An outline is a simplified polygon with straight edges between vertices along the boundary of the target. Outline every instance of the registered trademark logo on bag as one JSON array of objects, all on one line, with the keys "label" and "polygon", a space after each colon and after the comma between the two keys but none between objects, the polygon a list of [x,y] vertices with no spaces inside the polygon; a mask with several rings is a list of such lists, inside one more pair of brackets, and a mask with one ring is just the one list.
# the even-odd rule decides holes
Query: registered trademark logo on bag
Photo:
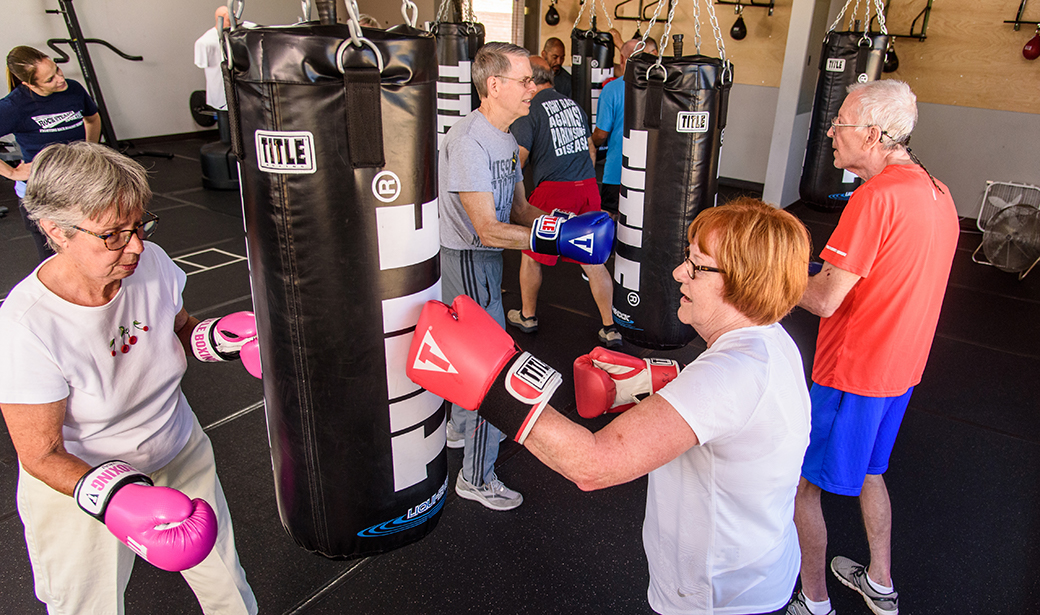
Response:
[{"label": "registered trademark logo on bag", "polygon": [[316,170],[313,134],[307,131],[270,131],[256,130],[255,135],[256,156],[259,170],[270,173],[289,174],[313,174]]},{"label": "registered trademark logo on bag", "polygon": [[640,298],[638,294],[634,292],[630,292],[627,296],[627,301],[630,306],[634,307],[638,306],[640,302]]},{"label": "registered trademark logo on bag", "polygon": [[844,72],[845,68],[845,59],[841,58],[828,58],[826,63],[825,70],[829,72]]},{"label": "registered trademark logo on bag", "polygon": [[865,73],[860,73],[857,79],[858,83],[865,83],[869,81],[869,76]]},{"label": "registered trademark logo on bag", "polygon": [[374,196],[379,200],[385,203],[390,203],[397,199],[400,194],[401,189],[399,177],[394,173],[390,171],[383,171],[376,175],[372,182],[372,191]]},{"label": "registered trademark logo on bag", "polygon": [[707,112],[679,112],[677,115],[676,131],[682,133],[703,133],[708,131],[710,114]]}]

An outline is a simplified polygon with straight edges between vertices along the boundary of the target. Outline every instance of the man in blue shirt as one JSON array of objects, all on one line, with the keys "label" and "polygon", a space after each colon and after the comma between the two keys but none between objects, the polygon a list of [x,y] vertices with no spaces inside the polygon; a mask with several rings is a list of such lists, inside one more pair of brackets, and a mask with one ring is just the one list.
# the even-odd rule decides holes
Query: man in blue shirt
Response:
[{"label": "man in blue shirt", "polygon": [[[623,78],[617,78],[606,84],[600,94],[595,128],[592,135],[592,142],[597,148],[607,142],[607,153],[601,188],[601,208],[616,218],[618,211],[622,155],[622,144],[624,132],[624,98],[625,82]],[[623,76],[628,59],[641,39],[631,39],[622,45],[620,55],[619,72]],[[658,48],[655,40],[648,37],[643,51],[656,55]]]}]

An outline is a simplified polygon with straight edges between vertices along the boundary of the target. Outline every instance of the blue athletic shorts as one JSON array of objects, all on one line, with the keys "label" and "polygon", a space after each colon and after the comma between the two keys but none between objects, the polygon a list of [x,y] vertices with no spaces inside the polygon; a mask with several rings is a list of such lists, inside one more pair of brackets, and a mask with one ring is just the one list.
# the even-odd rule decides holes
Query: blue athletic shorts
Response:
[{"label": "blue athletic shorts", "polygon": [[890,454],[914,387],[897,397],[864,397],[813,383],[810,393],[812,412],[810,442],[803,461],[802,476],[811,483],[826,491],[842,495],[859,496],[866,474],[881,475],[887,470]]}]

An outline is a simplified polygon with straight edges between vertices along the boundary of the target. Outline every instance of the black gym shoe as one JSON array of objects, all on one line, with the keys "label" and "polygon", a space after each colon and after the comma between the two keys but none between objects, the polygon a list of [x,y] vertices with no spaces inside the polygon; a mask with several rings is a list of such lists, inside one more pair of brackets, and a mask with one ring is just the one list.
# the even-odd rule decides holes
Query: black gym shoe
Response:
[{"label": "black gym shoe", "polygon": [[520,309],[513,309],[508,312],[507,317],[507,322],[512,325],[518,328],[525,333],[533,333],[537,331],[538,327],[538,321],[536,317],[524,317]]},{"label": "black gym shoe", "polygon": [[833,573],[841,583],[861,594],[870,610],[877,615],[898,615],[898,595],[896,591],[886,594],[882,594],[874,590],[868,582],[866,568],[859,564],[845,557],[838,556],[832,559],[830,566]]},{"label": "black gym shoe", "polygon": [[623,343],[622,337],[616,325],[611,325],[601,328],[598,333],[598,337],[601,344],[608,348],[620,348]]}]

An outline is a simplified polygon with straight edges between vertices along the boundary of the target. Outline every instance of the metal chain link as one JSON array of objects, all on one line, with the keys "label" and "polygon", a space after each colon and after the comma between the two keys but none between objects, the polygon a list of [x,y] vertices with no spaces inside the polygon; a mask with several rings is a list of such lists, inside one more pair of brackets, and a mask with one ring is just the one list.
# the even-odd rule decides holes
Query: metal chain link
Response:
[{"label": "metal chain link", "polygon": [[590,3],[595,1],[593,0],[586,0],[579,3],[580,4],[579,12],[572,27],[574,29],[578,29],[578,25],[581,19],[585,9],[586,5]]},{"label": "metal chain link", "polygon": [[884,35],[888,34],[886,23],[886,19],[881,2],[881,0],[874,0],[875,2],[876,12],[878,20],[880,32]]},{"label": "metal chain link", "polygon": [[[410,27],[414,28],[417,20],[418,13],[418,9],[412,0],[403,0],[402,3],[401,12],[405,21]],[[411,14],[408,14],[410,10]]]},{"label": "metal chain link", "polygon": [[693,0],[693,11],[695,52],[699,55],[701,54],[701,44],[702,40],[700,30],[700,5],[698,0]]},{"label": "metal chain link", "polygon": [[718,53],[719,51],[719,56],[725,66],[726,62],[726,58],[724,41],[720,27],[715,12],[713,3],[707,0],[706,4],[708,9],[710,23],[711,23],[716,42]]},{"label": "metal chain link", "polygon": [[342,42],[339,46],[336,53],[337,61],[340,70],[344,72],[343,55],[348,44],[360,47],[366,46],[374,52],[376,59],[379,72],[382,73],[384,69],[384,64],[382,56],[378,48],[368,39],[362,35],[362,31],[359,22],[359,11],[356,0],[345,0],[345,4],[349,18],[347,24],[350,35],[349,39]]}]

